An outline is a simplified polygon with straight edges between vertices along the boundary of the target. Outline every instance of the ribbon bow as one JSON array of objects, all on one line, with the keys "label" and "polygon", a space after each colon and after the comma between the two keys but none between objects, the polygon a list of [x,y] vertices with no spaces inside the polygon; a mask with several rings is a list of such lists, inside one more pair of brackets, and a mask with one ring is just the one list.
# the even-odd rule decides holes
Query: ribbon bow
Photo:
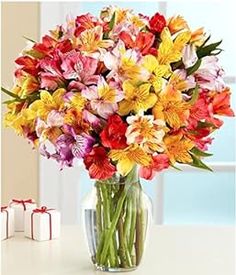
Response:
[{"label": "ribbon bow", "polygon": [[26,205],[24,204],[28,203],[32,203],[31,204],[35,202],[31,199],[24,200],[12,199],[12,202],[18,203],[23,205],[24,210],[26,210]]},{"label": "ribbon bow", "polygon": [[45,206],[40,207],[42,208],[37,208],[32,211],[35,213],[47,213],[49,211],[54,210],[56,209],[49,209]]},{"label": "ribbon bow", "polygon": [[9,207],[7,206],[2,206],[1,208],[1,212],[7,209]]},{"label": "ribbon bow", "polygon": [[52,222],[51,213],[47,211],[56,210],[54,209],[49,209],[45,206],[40,207],[42,208],[37,208],[32,211],[31,218],[31,238],[34,239],[34,235],[33,232],[34,234],[33,221],[34,221],[33,217],[35,213],[40,213],[44,214],[44,213],[48,214],[49,218],[49,237],[50,241],[52,238]]}]

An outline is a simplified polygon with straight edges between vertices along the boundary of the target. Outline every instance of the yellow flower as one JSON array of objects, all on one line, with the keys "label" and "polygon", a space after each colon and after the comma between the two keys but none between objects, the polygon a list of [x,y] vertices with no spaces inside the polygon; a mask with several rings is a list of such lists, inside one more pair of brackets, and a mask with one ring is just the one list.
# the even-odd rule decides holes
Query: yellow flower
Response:
[{"label": "yellow flower", "polygon": [[36,116],[34,111],[29,109],[23,109],[18,113],[14,113],[10,112],[5,115],[4,120],[4,124],[6,127],[10,127],[14,129],[15,130],[17,134],[22,135],[24,134],[24,128],[30,130],[30,132],[33,132],[35,128],[35,120]]},{"label": "yellow flower", "polygon": [[139,85],[129,80],[125,80],[122,86],[125,96],[124,100],[123,100],[119,103],[119,107],[118,112],[121,115],[126,115],[133,111],[133,112],[137,113],[140,111],[145,111],[153,107],[157,100],[157,96],[153,93],[148,92],[150,91],[151,84],[147,83],[141,84]]},{"label": "yellow flower", "polygon": [[181,126],[185,125],[187,119],[189,115],[189,110],[190,106],[184,101],[183,101],[181,92],[175,89],[172,85],[168,85],[165,90],[164,90],[158,94],[159,98],[152,111],[155,118],[156,119],[161,119],[165,121],[169,124],[169,126],[175,129],[179,129]]},{"label": "yellow flower", "polygon": [[105,49],[110,47],[113,46],[113,40],[103,39],[103,30],[101,26],[96,26],[95,28],[89,29],[86,30],[81,33],[77,40],[77,44],[79,47],[81,51],[88,53],[94,53],[102,49]]},{"label": "yellow flower", "polygon": [[98,97],[102,100],[107,103],[116,103],[117,94],[117,90],[109,85],[105,80],[105,79],[101,77],[98,82],[97,89]]},{"label": "yellow flower", "polygon": [[21,98],[25,98],[29,95],[36,91],[38,91],[39,87],[39,84],[36,78],[30,75],[23,75],[18,81],[16,86],[14,88],[13,86],[12,92],[16,94]]},{"label": "yellow flower", "polygon": [[140,115],[130,116],[126,119],[129,125],[126,131],[127,144],[136,144],[141,145],[139,146],[145,150],[143,151],[150,153],[159,152],[163,152],[165,147],[164,143],[163,142],[163,138],[165,135],[165,129],[166,131],[165,122],[162,120],[154,120],[154,117],[151,115]]},{"label": "yellow flower", "polygon": [[184,47],[189,41],[191,37],[191,33],[190,31],[186,31],[179,33],[173,42],[169,29],[165,27],[162,32],[161,35],[161,41],[160,45],[158,49],[158,60],[160,64],[163,64],[168,65],[171,63],[176,62],[180,60],[182,56],[182,51]]},{"label": "yellow flower", "polygon": [[115,17],[116,15],[115,20],[116,24],[118,24],[128,19],[127,18],[127,17],[130,13],[129,9],[122,9],[118,7],[115,7]]},{"label": "yellow flower", "polygon": [[141,16],[134,15],[132,16],[131,16],[130,20],[133,25],[138,28],[141,29],[145,27],[146,27],[147,22],[146,21],[145,19],[141,18],[139,17]]},{"label": "yellow flower", "polygon": [[52,95],[47,91],[45,90],[41,91],[40,95],[40,99],[35,101],[30,105],[30,109],[35,111],[37,115],[38,116],[42,119],[44,120],[46,119],[49,112],[53,110],[56,110],[61,111],[64,107],[64,102],[63,97],[65,94],[66,90],[61,88],[62,89],[57,89]]},{"label": "yellow flower", "polygon": [[111,150],[109,154],[109,156],[113,161],[117,161],[117,169],[119,173],[123,176],[125,176],[131,171],[135,164],[139,164],[143,166],[147,166],[149,165],[151,161],[151,157],[146,153],[137,145],[133,144],[126,148],[121,150]]},{"label": "yellow flower", "polygon": [[193,76],[187,76],[187,75],[184,70],[177,70],[175,71],[174,71],[169,80],[168,84],[173,86],[172,87],[175,89],[182,92],[183,91],[193,88],[197,85],[196,84]]},{"label": "yellow flower", "polygon": [[120,63],[118,69],[118,74],[124,78],[125,79],[139,80],[143,80],[147,79],[148,72],[141,66],[138,63],[138,57],[136,52],[131,50],[125,51],[123,53],[122,48],[120,52],[121,54]]},{"label": "yellow flower", "polygon": [[155,92],[157,93],[161,91],[164,81],[164,77],[168,77],[170,75],[171,71],[171,67],[168,65],[160,65],[157,59],[157,58],[152,55],[146,55],[143,60],[143,65],[148,71],[148,72],[152,74],[150,80],[151,83],[154,88]]},{"label": "yellow flower", "polygon": [[166,153],[168,156],[172,164],[174,164],[176,161],[182,163],[189,163],[193,161],[189,152],[194,146],[194,143],[189,139],[182,136],[184,135],[180,134],[176,134],[178,135],[173,135],[167,136],[164,140],[166,147]]},{"label": "yellow flower", "polygon": [[82,111],[83,107],[84,108],[86,101],[87,100],[83,97],[82,97],[81,93],[75,92],[74,92],[70,100],[70,106],[73,108],[77,109],[78,111]]}]

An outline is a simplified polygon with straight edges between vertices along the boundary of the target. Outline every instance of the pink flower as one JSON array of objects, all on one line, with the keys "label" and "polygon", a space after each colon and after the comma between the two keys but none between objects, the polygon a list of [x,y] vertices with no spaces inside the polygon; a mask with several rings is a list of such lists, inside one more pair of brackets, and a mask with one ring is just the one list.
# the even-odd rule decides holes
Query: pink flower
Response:
[{"label": "pink flower", "polygon": [[225,88],[225,84],[223,78],[224,71],[222,69],[219,65],[218,62],[218,58],[215,56],[207,56],[202,59],[201,65],[194,75],[197,83],[200,87],[202,89],[204,89],[212,91],[220,91]]},{"label": "pink flower", "polygon": [[90,100],[90,105],[93,111],[94,111],[100,116],[103,118],[107,118],[118,110],[118,105],[116,104],[122,100],[124,96],[122,91],[117,88],[112,81],[109,85],[102,76],[101,78],[100,76],[97,86],[92,86],[83,90],[82,91],[82,96]]},{"label": "pink flower", "polygon": [[54,90],[60,85],[65,82],[62,72],[60,65],[61,67],[61,53],[58,51],[56,51],[51,58],[48,56],[41,60],[40,61],[40,66],[41,70],[40,74],[41,82],[41,88],[45,88],[49,90]]},{"label": "pink flower", "polygon": [[140,167],[139,172],[139,176],[147,180],[149,180],[153,179],[157,171],[158,172],[169,167],[169,159],[167,155],[165,154],[159,154],[152,157],[152,162],[150,166],[143,167],[145,166]]},{"label": "pink flower", "polygon": [[61,68],[63,72],[63,76],[65,79],[72,80],[70,83],[68,87],[70,90],[73,89],[79,90],[83,89],[87,85],[89,85],[96,84],[99,76],[95,74],[97,68],[98,62],[96,59],[90,57],[82,56],[79,52],[73,51],[63,57],[63,62],[62,60]]},{"label": "pink flower", "polygon": [[57,89],[57,87],[62,86],[64,82],[62,78],[58,76],[54,75],[50,74],[52,73],[42,72],[40,75],[41,81],[40,86],[41,88],[53,91]]},{"label": "pink flower", "polygon": [[101,123],[101,121],[97,116],[93,114],[89,111],[85,109],[84,111],[83,109],[83,119],[87,122],[93,127],[95,128],[95,129],[99,127]]}]

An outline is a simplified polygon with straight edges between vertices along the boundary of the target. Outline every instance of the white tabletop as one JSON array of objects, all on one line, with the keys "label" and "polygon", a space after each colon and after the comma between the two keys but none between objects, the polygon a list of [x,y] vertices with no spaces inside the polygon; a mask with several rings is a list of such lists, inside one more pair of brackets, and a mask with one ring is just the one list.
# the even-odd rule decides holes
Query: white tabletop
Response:
[{"label": "white tabletop", "polygon": [[[145,258],[140,267],[135,271],[127,274],[138,275],[235,275],[234,268],[235,264],[234,259],[235,229],[232,227],[198,226],[154,226],[151,231]],[[58,240],[39,242],[24,238],[22,233],[16,233],[15,237],[2,242],[2,275],[80,275],[105,274],[94,270],[91,264],[81,229],[76,226],[63,226],[62,231],[61,238]]]}]

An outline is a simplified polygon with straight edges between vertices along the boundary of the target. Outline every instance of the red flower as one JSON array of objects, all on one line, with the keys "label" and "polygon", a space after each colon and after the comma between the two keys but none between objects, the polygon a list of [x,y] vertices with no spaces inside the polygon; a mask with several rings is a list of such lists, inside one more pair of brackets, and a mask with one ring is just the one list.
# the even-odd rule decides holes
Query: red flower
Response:
[{"label": "red flower", "polygon": [[107,156],[107,154],[104,148],[102,147],[94,147],[92,151],[87,155],[86,155],[84,159],[84,163],[86,168],[89,172],[90,177],[94,179],[104,180],[112,177],[116,170],[115,166],[112,165],[109,160]]},{"label": "red flower", "polygon": [[155,176],[156,172],[158,172],[169,167],[169,159],[167,155],[165,154],[159,154],[157,155],[152,157],[152,161],[151,165],[144,167],[140,167],[139,172],[140,177],[145,178],[143,179],[151,180]]},{"label": "red flower", "polygon": [[108,122],[106,126],[103,130],[100,135],[103,146],[106,147],[113,149],[122,149],[126,147],[127,147],[126,139],[125,135],[127,127],[127,124],[123,122],[119,115],[114,114],[108,118]]},{"label": "red flower", "polygon": [[55,39],[48,35],[44,35],[46,36],[43,36],[42,41],[41,43],[36,43],[33,47],[34,50],[42,55],[43,58],[45,56],[52,52],[55,47],[56,47],[57,41]]},{"label": "red flower", "polygon": [[38,66],[38,62],[37,60],[32,58],[28,56],[21,56],[15,60],[15,63],[19,65],[21,70],[34,76],[36,76],[39,71]]},{"label": "red flower", "polygon": [[228,88],[226,88],[223,92],[217,93],[216,94],[213,98],[212,105],[214,115],[215,114],[219,115],[223,115],[231,117],[234,116],[234,112],[233,111],[230,107],[230,92]]},{"label": "red flower", "polygon": [[151,19],[149,22],[150,28],[150,30],[154,33],[161,33],[165,26],[166,26],[166,22],[165,17],[158,13],[156,13]]},{"label": "red flower", "polygon": [[120,34],[120,38],[125,44],[127,48],[136,48],[140,50],[143,55],[144,55],[148,54],[154,42],[155,38],[153,34],[151,33],[140,32],[134,41],[131,36],[131,35],[124,31],[123,30]]},{"label": "red flower", "polygon": [[95,17],[89,13],[79,16],[77,16],[75,23],[76,23],[75,36],[78,37],[82,32],[86,30],[91,29],[98,25],[98,23]]}]

